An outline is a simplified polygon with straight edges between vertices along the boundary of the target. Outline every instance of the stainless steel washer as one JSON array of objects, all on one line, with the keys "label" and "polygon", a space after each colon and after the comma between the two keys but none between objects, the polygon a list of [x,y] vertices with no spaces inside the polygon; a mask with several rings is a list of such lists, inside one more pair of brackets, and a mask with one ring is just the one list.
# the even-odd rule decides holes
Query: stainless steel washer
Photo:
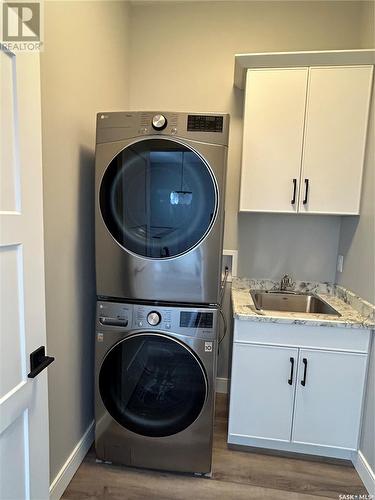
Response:
[{"label": "stainless steel washer", "polygon": [[145,112],[98,113],[97,122],[96,166],[96,260],[97,294],[99,298],[109,298],[194,304],[218,304],[219,298],[224,212],[224,202],[229,116],[220,114],[202,114]]},{"label": "stainless steel washer", "polygon": [[217,309],[168,306],[159,307],[100,301],[97,305],[96,332],[96,370],[95,381],[96,435],[95,440],[97,457],[103,460],[131,466],[194,473],[209,473],[211,469],[216,366],[217,358]]}]

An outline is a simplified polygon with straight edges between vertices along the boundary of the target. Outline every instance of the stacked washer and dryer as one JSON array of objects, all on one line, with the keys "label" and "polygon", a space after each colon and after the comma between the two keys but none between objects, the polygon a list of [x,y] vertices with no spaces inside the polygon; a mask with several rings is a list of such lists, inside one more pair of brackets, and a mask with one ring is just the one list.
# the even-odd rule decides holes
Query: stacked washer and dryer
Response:
[{"label": "stacked washer and dryer", "polygon": [[96,453],[99,459],[125,465],[194,473],[209,473],[211,466],[216,370],[218,343],[218,319],[220,291],[225,185],[229,116],[218,114],[136,112],[98,113],[96,151],[96,256],[97,300],[95,360]]}]

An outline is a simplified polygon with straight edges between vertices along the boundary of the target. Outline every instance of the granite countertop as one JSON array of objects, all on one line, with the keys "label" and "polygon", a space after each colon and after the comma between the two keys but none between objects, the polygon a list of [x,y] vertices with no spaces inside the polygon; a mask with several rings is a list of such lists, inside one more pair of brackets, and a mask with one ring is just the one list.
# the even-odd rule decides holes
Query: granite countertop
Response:
[{"label": "granite countertop", "polygon": [[313,293],[334,308],[341,316],[335,316],[323,314],[293,312],[267,311],[257,312],[250,294],[250,290],[279,290],[280,282],[271,280],[259,280],[244,278],[233,278],[232,285],[232,302],[234,319],[259,322],[285,323],[302,325],[370,329],[375,329],[375,306],[362,299],[350,291],[338,285],[326,283],[296,281],[289,290],[305,293]]}]

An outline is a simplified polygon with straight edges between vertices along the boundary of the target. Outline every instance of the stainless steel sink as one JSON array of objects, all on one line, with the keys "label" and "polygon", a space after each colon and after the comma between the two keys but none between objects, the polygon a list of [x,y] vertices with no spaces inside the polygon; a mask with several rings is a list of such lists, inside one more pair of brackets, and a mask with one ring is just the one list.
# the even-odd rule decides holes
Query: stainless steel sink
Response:
[{"label": "stainless steel sink", "polygon": [[251,290],[250,293],[257,311],[273,311],[298,312],[316,314],[324,314],[328,315],[341,316],[338,312],[323,300],[312,294],[301,294],[294,292],[254,290]]}]

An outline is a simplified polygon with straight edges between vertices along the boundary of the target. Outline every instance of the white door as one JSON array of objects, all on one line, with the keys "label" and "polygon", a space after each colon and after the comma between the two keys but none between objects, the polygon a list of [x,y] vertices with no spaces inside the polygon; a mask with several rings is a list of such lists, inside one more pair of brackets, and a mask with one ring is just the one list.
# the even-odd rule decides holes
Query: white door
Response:
[{"label": "white door", "polygon": [[248,70],[247,77],[245,100],[240,201],[240,211],[281,212],[292,213],[297,212],[305,109],[308,68],[286,68],[277,69]]},{"label": "white door", "polygon": [[27,378],[30,371],[30,353],[46,344],[42,202],[41,128],[39,55],[30,53],[15,55],[5,51],[0,45],[0,72],[1,83],[0,106],[1,113],[0,148],[0,364],[0,500],[47,499],[49,495],[49,466],[47,372],[43,371],[35,378]]},{"label": "white door", "polygon": [[235,343],[233,351],[229,422],[229,434],[233,435],[276,440],[289,442],[291,437],[292,418],[298,356],[298,349]]},{"label": "white door", "polygon": [[309,76],[302,172],[301,181],[300,213],[359,214],[362,177],[372,77],[372,66],[353,66],[351,67],[318,67],[310,68]]},{"label": "white door", "polygon": [[357,449],[365,373],[366,373],[366,355],[350,353],[301,349],[299,363],[292,442],[351,449]]}]

